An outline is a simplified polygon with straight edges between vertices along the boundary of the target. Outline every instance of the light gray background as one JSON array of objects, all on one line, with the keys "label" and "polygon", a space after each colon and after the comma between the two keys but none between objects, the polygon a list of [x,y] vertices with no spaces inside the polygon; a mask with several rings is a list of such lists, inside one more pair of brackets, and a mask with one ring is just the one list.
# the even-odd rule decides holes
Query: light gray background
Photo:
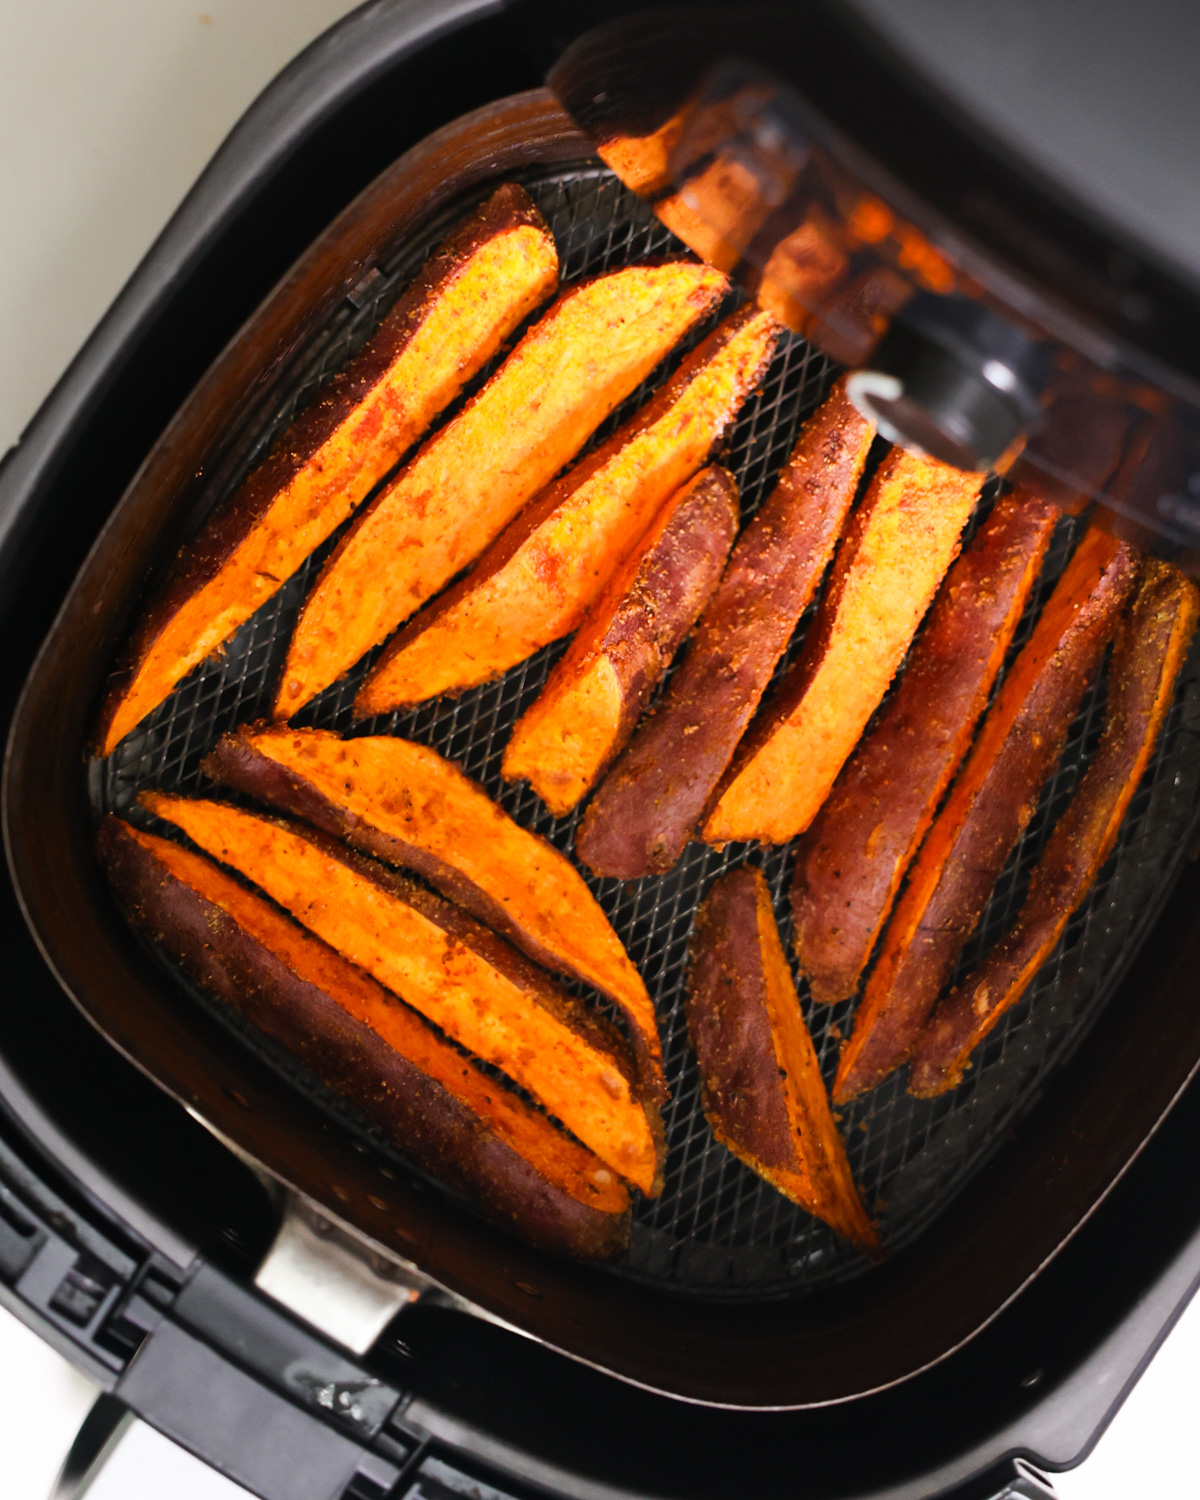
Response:
[{"label": "light gray background", "polygon": [[[343,0],[23,0],[0,1],[0,453],[15,440],[234,121],[276,72],[323,29],[353,7]],[[1063,1500],[1191,1500],[1200,1495],[1200,1440],[1196,1415],[1200,1384],[1200,1304],[1192,1305],[1086,1465],[1054,1482]],[[87,1382],[8,1314],[0,1312],[0,1493],[4,1500],[43,1500],[73,1435],[95,1393]],[[124,1438],[88,1500],[228,1500],[245,1493],[139,1425]]]}]

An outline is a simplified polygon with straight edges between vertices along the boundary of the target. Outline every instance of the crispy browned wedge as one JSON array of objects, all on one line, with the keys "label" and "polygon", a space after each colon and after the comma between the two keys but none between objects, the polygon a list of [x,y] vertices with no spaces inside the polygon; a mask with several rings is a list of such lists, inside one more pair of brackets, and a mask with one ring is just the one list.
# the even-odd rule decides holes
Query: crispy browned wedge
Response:
[{"label": "crispy browned wedge", "polygon": [[833,1093],[839,1103],[877,1084],[908,1057],[1023,828],[1035,812],[1043,784],[1059,760],[1072,719],[1114,630],[1133,581],[1136,565],[1132,550],[1096,529],[1084,536],[988,712],[974,747],[913,864],[855,1016],[853,1032],[842,1054]]},{"label": "crispy browned wedge", "polygon": [[1150,760],[1173,697],[1176,681],[1195,631],[1200,600],[1194,585],[1174,569],[1149,559],[1142,566],[1138,589],[1120,626],[1110,665],[1105,727],[1102,739],[1080,784],[1052,832],[1033,875],[1017,922],[965,982],[938,1005],[916,1047],[910,1074],[909,1092],[927,1098],[959,1084],[971,1055],[1008,1009],[1015,1005],[1057,945],[1073,912],[1079,907],[1115,845],[1123,819]]},{"label": "crispy browned wedge", "polygon": [[843,232],[819,205],[814,204],[803,222],[782,239],[771,252],[763,271],[757,293],[759,305],[768,308],[788,326],[799,331],[812,330],[815,319],[828,310],[849,277],[851,263],[846,253]]},{"label": "crispy browned wedge", "polygon": [[812,1041],[805,1024],[775,923],[769,889],[761,871],[743,865],[719,878],[710,889],[698,913],[692,949],[688,1002],[688,1028],[699,1062],[704,1110],[717,1139],[792,1201],[824,1221],[866,1253],[876,1257],[882,1252],[876,1231],[862,1206],[830,1108]]},{"label": "crispy browned wedge", "polygon": [[180,555],[141,622],[105,704],[97,734],[100,754],[106,754],[172,691],[184,676],[232,635],[345,519],[532,310],[555,290],[558,259],[553,238],[523,189],[505,184],[441,246],[368,343],[290,427],[271,453]]},{"label": "crispy browned wedge", "polygon": [[673,492],[697,471],[767,369],[779,327],[771,316],[748,307],[717,329],[688,359],[666,387],[607,443],[536,497],[501,534],[467,576],[436,599],[393,639],[355,699],[355,714],[362,718],[446,693],[455,693],[497,677],[551,642],[572,632]]},{"label": "crispy browned wedge", "polygon": [[672,869],[693,833],[824,570],[853,499],[874,431],[850,404],[840,383],[807,424],[773,491],[737,541],[716,594],[703,613],[692,640],[657,709],[644,721],[597,791],[581,825],[576,844],[577,856],[598,875],[629,879]]},{"label": "crispy browned wedge", "polygon": [[567,289],[508,357],[498,372],[453,421],[439,431],[364,511],[330,558],[307,600],[295,631],[275,704],[276,717],[287,718],[356,663],[484,550],[515,514],[573,458],[596,428],[726,291],[726,277],[709,267],[678,261],[664,265],[628,267]]},{"label": "crispy browned wedge", "polygon": [[726,470],[714,467],[704,470],[670,500],[636,550],[599,600],[550,676],[541,695],[515,726],[504,755],[503,774],[508,780],[528,779],[552,812],[561,817],[577,805],[626,742],[661,677],[716,586],[736,531],[738,518],[736,483]]},{"label": "crispy browned wedge", "polygon": [[834,1003],[852,996],[892,906],[899,886],[970,743],[1026,604],[1058,516],[1054,507],[1020,492],[1001,500],[947,575],[918,638],[894,696],[870,734],[859,743],[796,851],[792,893],[795,949],[817,1002]]},{"label": "crispy browned wedge", "polygon": [[420,1017],[358,968],[202,856],[108,817],[96,836],[100,860],[128,917],[206,990],[236,1009],[307,1064],[326,1084],[353,1102],[421,1166],[468,1195],[494,1221],[539,1248],[580,1256],[606,1257],[625,1247],[629,1233],[629,1195],[610,1168],[464,1057]]},{"label": "crispy browned wedge", "polygon": [[665,190],[671,183],[670,157],[681,137],[686,116],[683,110],[672,116],[659,128],[645,136],[614,136],[597,144],[596,153],[627,187],[643,196],[655,195]]},{"label": "crispy browned wedge", "polygon": [[654,1098],[665,1098],[660,1042],[652,1003],[644,983],[595,899],[569,861],[544,840],[517,825],[473,781],[431,749],[394,737],[362,737],[344,741],[328,731],[247,726],[224,738],[202,764],[210,776],[297,816],[389,863],[411,869],[538,962],[595,986],[618,1006],[627,1021],[643,1086]]},{"label": "crispy browned wedge", "polygon": [[958,551],[961,532],[976,503],[983,474],[970,474],[897,449],[882,464],[843,539],[826,593],[799,658],[737,752],[702,831],[704,840],[714,844],[753,839],[766,843],[785,843],[808,827],[889,686],[942,579]]},{"label": "crispy browned wedge", "polygon": [[221,803],[144,793],[143,806],[182,830],[204,850],[247,877],[318,936],[420,1012],[470,1052],[499,1068],[536,1098],[603,1161],[647,1194],[655,1194],[661,1187],[661,1129],[656,1110],[640,1101],[619,1037],[503,941],[448,902],[316,830],[244,812]]},{"label": "crispy browned wedge", "polygon": [[717,151],[708,164],[689,176],[686,192],[665,193],[654,204],[654,213],[671,232],[708,263],[731,273],[742,259],[745,251],[770,214],[770,204],[756,169],[732,153]]}]

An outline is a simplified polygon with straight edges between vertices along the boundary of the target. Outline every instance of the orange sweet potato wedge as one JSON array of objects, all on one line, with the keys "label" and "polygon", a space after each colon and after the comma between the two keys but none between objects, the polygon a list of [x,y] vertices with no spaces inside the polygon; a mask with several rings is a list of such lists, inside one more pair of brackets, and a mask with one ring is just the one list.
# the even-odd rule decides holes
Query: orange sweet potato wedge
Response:
[{"label": "orange sweet potato wedge", "polygon": [[710,889],[697,916],[689,979],[688,1028],[699,1062],[704,1110],[717,1139],[792,1201],[818,1217],[872,1258],[882,1254],[878,1236],[861,1203],[831,1111],[811,1038],[805,1024],[775,922],[769,889],[761,871],[742,865],[719,878]]},{"label": "orange sweet potato wedge", "polygon": [[792,892],[795,950],[817,1003],[834,1003],[852,996],[898,893],[899,886],[971,741],[1037,577],[1058,514],[1054,507],[1020,492],[1000,500],[945,579],[916,642],[894,696],[870,734],[859,743],[809,829],[797,843]]},{"label": "orange sweet potato wedge", "polygon": [[738,526],[737,486],[729,472],[713,466],[689,482],[670,500],[636,550],[595,605],[533,705],[515,725],[504,755],[502,773],[508,780],[527,779],[555,815],[564,816],[584,797],[627,740],[675,653],[714,590]]},{"label": "orange sweet potato wedge", "polygon": [[627,1021],[643,1086],[654,1098],[665,1098],[660,1042],[652,1003],[644,983],[595,899],[570,863],[544,840],[517,825],[473,781],[431,749],[394,737],[363,737],[345,740],[327,731],[260,726],[241,729],[223,739],[203,763],[212,778],[288,812],[386,862],[412,870],[539,963],[595,986],[618,1006]]},{"label": "orange sweet potato wedge", "polygon": [[663,192],[671,183],[670,158],[682,135],[687,113],[680,111],[668,118],[666,122],[648,135],[638,137],[616,135],[598,143],[596,153],[627,187],[642,196],[651,196]]},{"label": "orange sweet potato wedge", "polygon": [[853,1031],[840,1059],[833,1097],[840,1103],[876,1085],[908,1058],[1019,836],[1036,809],[1042,785],[1059,760],[1072,719],[1111,638],[1133,583],[1136,566],[1133,550],[1094,529],[1084,536],[987,714],[974,747],[913,864],[855,1016]]},{"label": "orange sweet potato wedge", "polygon": [[96,835],[100,861],[130,921],[168,954],[198,985],[242,1014],[310,1067],[328,1086],[351,1101],[419,1165],[470,1197],[488,1218],[538,1248],[589,1258],[607,1258],[628,1244],[629,1195],[613,1171],[522,1099],[485,1074],[418,1015],[365,973],[203,856],[109,817]]},{"label": "orange sweet potato wedge", "polygon": [[711,844],[753,839],[770,844],[787,842],[809,826],[889,686],[942,579],[958,551],[961,532],[976,503],[983,474],[967,474],[930,459],[894,450],[881,466],[843,539],[821,607],[799,658],[737,752],[701,834]]},{"label": "orange sweet potato wedge", "polygon": [[475,686],[498,676],[553,641],[571,633],[671,495],[700,468],[768,367],[779,327],[770,315],[747,308],[724,323],[691,355],[670,382],[607,443],[536,497],[496,540],[466,577],[437,598],[392,640],[356,698],[355,714],[365,717]]},{"label": "orange sweet potato wedge", "polygon": [[176,826],[205,851],[243,875],[348,960],[363,969],[468,1050],[521,1085],[585,1145],[624,1178],[651,1196],[661,1190],[662,1132],[656,1109],[640,1100],[631,1065],[618,1035],[495,935],[448,902],[314,829],[252,814],[218,802],[144,793],[141,802],[151,812]]},{"label": "orange sweet potato wedge", "polygon": [[1196,628],[1200,598],[1193,584],[1172,567],[1147,559],[1142,566],[1136,593],[1119,628],[1110,665],[1106,721],[1101,741],[1076,792],[1053,830],[1031,878],[1028,893],[1016,923],[965,982],[939,1003],[916,1047],[910,1071],[909,1092],[928,1098],[958,1085],[972,1054],[1006,1011],[1016,1004],[1058,943],[1073,912],[1078,909],[1114,847],[1123,820],[1152,755],[1174,694],[1175,684]]},{"label": "orange sweet potato wedge", "polygon": [[527,502],[573,458],[595,429],[727,290],[726,277],[711,268],[685,262],[627,267],[567,289],[507,358],[498,372],[452,421],[440,430],[363,512],[330,558],[307,600],[295,630],[277,696],[275,717],[288,718],[378,644],[483,551]]},{"label": "orange sweet potato wedge", "polygon": [[852,502],[873,436],[873,428],[852,408],[840,383],[806,424],[776,486],[737,541],[720,584],[660,702],[601,783],[583,819],[576,841],[577,856],[597,875],[631,879],[672,869],[694,832],[800,618],[813,597]]},{"label": "orange sweet potato wedge", "polygon": [[108,695],[97,732],[98,753],[106,755],[200,663],[233,634],[344,521],[522,321],[557,285],[557,258],[554,240],[524,190],[512,184],[503,186],[439,248],[366,345],[289,428],[274,449],[179,557],[138,627]]}]

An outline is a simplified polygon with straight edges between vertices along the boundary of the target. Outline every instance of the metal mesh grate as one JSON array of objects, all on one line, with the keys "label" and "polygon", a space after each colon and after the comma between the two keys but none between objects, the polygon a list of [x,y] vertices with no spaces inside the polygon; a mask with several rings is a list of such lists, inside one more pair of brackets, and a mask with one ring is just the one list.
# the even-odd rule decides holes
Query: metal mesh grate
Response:
[{"label": "metal mesh grate", "polygon": [[[845,1111],[841,1122],[854,1175],[889,1247],[911,1243],[978,1169],[1101,1008],[1167,894],[1188,843],[1200,795],[1200,657],[1192,653],[1156,757],[1127,816],[1117,851],[1026,997],[997,1027],[959,1090],[933,1102],[907,1095],[903,1071]],[[768,877],[788,947],[790,853],[733,846],[721,853],[693,844],[670,875],[628,883],[589,881],[656,999],[672,1098],[665,1113],[669,1152],[664,1195],[636,1210],[633,1249],[610,1273],[711,1296],[759,1297],[854,1277],[869,1268],[863,1260],[715,1143],[699,1108],[699,1080],[687,1041],[683,1005],[686,954],[697,902],[716,874],[748,858],[759,859]],[[266,712],[300,603],[336,537],[239,631],[224,654],[200,666],[158,711],[91,774],[94,811],[128,811],[142,786],[201,792],[199,761],[223,731]],[[459,762],[518,821],[571,852],[577,815],[555,821],[529,789],[500,780],[500,761],[509,728],[539,692],[563,645],[549,648],[490,686],[357,726],[354,732],[393,733],[414,739]],[[196,516],[226,495],[306,399],[368,335],[448,222],[444,217],[343,304],[301,352],[263,410],[252,412],[217,469]],[[683,249],[607,171],[590,167],[531,174],[524,180],[555,234],[566,280]],[[798,428],[825,393],[836,371],[801,338],[786,337],[758,394],[747,404],[722,457],[739,481],[745,515],[753,514],[793,445]],[[1072,727],[1068,747],[959,967],[963,974],[1014,918],[1036,857],[1099,737],[1104,703],[1103,679],[1094,686]],[[244,1024],[230,1024],[361,1135],[366,1148],[388,1154],[383,1138]],[[297,722],[350,732],[353,697],[370,659],[308,706]],[[810,1008],[800,989],[825,1077],[830,1080],[854,1004]],[[1071,551],[1079,523],[1063,521],[1013,651],[1018,648]],[[600,429],[598,443],[635,409],[687,351],[683,350]],[[793,657],[804,635],[804,621],[780,669]]]}]

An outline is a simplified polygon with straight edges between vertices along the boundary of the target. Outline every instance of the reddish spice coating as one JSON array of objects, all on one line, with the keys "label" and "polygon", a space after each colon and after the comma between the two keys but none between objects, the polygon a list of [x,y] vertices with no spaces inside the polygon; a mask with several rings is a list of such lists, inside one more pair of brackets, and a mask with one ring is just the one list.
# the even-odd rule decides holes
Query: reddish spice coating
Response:
[{"label": "reddish spice coating", "polygon": [[295,420],[269,454],[179,556],[139,624],[106,699],[97,730],[97,753],[108,754],[199,662],[219,647],[349,515],[519,324],[557,285],[557,256],[553,239],[525,190],[506,183],[441,245],[368,342]]},{"label": "reddish spice coating", "polygon": [[903,878],[970,743],[1039,570],[1058,514],[1053,506],[1019,492],[1000,500],[942,584],[892,699],[872,731],[858,745],[807,833],[797,842],[792,893],[794,945],[815,1001],[832,1004],[852,996],[893,904]]},{"label": "reddish spice coating", "polygon": [[1142,564],[1138,590],[1121,624],[1110,665],[1106,720],[1102,739],[1081,782],[1054,829],[1031,878],[1029,889],[1018,919],[970,977],[938,1005],[918,1043],[912,1063],[909,1091],[925,1098],[957,1086],[972,1054],[1006,1011],[1016,1004],[1057,944],[1072,913],[1080,906],[1116,843],[1121,824],[1151,757],[1174,694],[1175,683],[1195,630],[1200,602],[1195,586],[1175,569],[1151,559]]},{"label": "reddish spice coating", "polygon": [[657,1111],[640,1097],[630,1056],[613,1028],[559,989],[526,959],[449,902],[317,831],[210,801],[142,793],[143,806],[178,827],[205,850],[252,881],[325,942],[397,994],[473,1054],[499,1068],[534,1097],[613,1169],[653,1197],[661,1188],[662,1136]]},{"label": "reddish spice coating", "polygon": [[275,701],[274,717],[287,719],[381,642],[482,552],[513,518],[576,455],[598,427],[727,291],[727,280],[713,269],[690,262],[627,266],[567,288],[522,339],[493,376],[450,422],[441,428],[362,511],[339,542],[308,595],[294,631]]},{"label": "reddish spice coating", "polygon": [[840,383],[806,425],[772,493],[737,540],[716,594],[703,613],[687,651],[662,700],[602,782],[584,816],[575,844],[578,857],[598,875],[630,879],[671,869],[692,836],[800,618],[813,597],[852,502],[874,431],[849,403]]},{"label": "reddish spice coating", "polygon": [[532,500],[496,539],[468,574],[425,608],[389,643],[355,700],[355,716],[365,717],[445,693],[457,693],[502,674],[547,644],[573,631],[675,491],[697,472],[768,368],[779,329],[772,316],[749,306],[725,321],[690,355],[669,382],[607,442]]},{"label": "reddish spice coating", "polygon": [[713,466],[678,490],[589,614],[539,696],[514,727],[504,754],[503,773],[507,780],[527,779],[556,816],[566,815],[592,787],[625,743],[677,650],[716,587],[738,525],[736,482],[726,470]]},{"label": "reddish spice coating", "polygon": [[923,616],[959,549],[960,534],[976,502],[983,477],[896,449],[883,461],[847,528],[816,618],[806,636],[802,652],[739,747],[700,833],[705,841],[716,845],[752,839],[772,844],[788,842],[811,824],[902,662]]},{"label": "reddish spice coating", "polygon": [[542,965],[583,980],[611,998],[626,1017],[643,1088],[656,1100],[666,1096],[656,1019],[648,990],[600,907],[571,863],[545,840],[516,824],[478,785],[433,750],[395,736],[367,736],[344,740],[329,731],[246,725],[222,739],[202,765],[212,778],[290,813],[388,863],[410,869]]},{"label": "reddish spice coating", "polygon": [[1094,529],[1081,542],[989,712],[971,754],[920,851],[856,1013],[853,1033],[843,1052],[833,1093],[840,1103],[877,1084],[908,1057],[1023,828],[1034,813],[1043,784],[1060,757],[1070,724],[1117,623],[1137,569],[1132,550]]},{"label": "reddish spice coating", "polygon": [[604,1165],[515,1095],[508,1094],[394,996],[204,857],[108,817],[97,834],[97,855],[129,920],[173,958],[194,981],[292,1051],[326,1083],[378,1123],[413,1160],[471,1198],[487,1217],[539,1248],[577,1256],[606,1257],[625,1247],[629,1232],[628,1195]]},{"label": "reddish spice coating", "polygon": [[769,889],[761,871],[744,865],[720,877],[710,889],[698,913],[692,948],[687,1013],[689,1033],[699,1062],[704,1110],[717,1139],[773,1186],[873,1257],[881,1253],[878,1237],[861,1204],[829,1105],[812,1041],[805,1026],[774,918]]}]

